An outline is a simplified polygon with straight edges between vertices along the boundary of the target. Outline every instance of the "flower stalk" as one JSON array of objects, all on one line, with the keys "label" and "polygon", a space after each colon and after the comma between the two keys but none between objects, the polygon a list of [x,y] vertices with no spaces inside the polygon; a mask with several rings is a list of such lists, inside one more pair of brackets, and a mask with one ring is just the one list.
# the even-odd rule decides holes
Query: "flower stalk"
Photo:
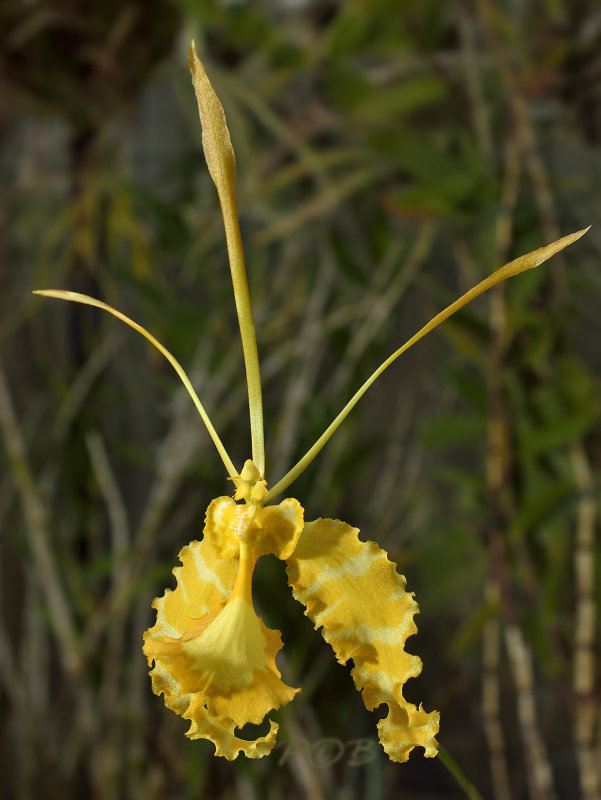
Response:
[{"label": "flower stalk", "polygon": [[242,343],[247,382],[249,405],[252,451],[252,460],[264,478],[265,468],[262,394],[257,344],[239,223],[236,195],[236,169],[235,156],[223,108],[209,80],[192,41],[189,52],[190,68],[201,120],[203,146],[208,168],[217,190],[223,218],[232,281]]}]

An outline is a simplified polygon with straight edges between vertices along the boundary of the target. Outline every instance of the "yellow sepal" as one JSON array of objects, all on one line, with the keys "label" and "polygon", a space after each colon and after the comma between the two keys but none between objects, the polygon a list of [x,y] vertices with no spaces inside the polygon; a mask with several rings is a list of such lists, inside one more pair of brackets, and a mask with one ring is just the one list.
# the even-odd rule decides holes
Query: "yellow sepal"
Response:
[{"label": "yellow sepal", "polygon": [[427,757],[436,756],[438,746],[435,737],[439,727],[439,714],[435,711],[427,713],[403,698],[403,683],[421,673],[421,660],[404,649],[407,638],[418,630],[412,617],[419,611],[412,593],[405,592],[406,580],[388,559],[386,553],[373,542],[361,542],[358,537],[358,530],[339,520],[320,519],[306,524],[293,554],[288,560],[288,576],[295,598],[305,606],[308,615],[333,649],[340,664],[353,658],[354,666],[351,675],[369,711],[384,703],[388,705],[389,715],[378,723],[379,736],[384,749],[393,761],[406,761],[414,746],[422,746]]}]

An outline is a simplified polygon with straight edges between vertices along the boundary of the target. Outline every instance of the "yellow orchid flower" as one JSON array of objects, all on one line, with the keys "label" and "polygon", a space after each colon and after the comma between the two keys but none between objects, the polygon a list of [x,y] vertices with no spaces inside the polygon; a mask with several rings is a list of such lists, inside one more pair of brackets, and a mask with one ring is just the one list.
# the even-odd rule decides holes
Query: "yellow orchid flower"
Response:
[{"label": "yellow orchid flower", "polygon": [[292,593],[331,646],[340,664],[353,660],[352,678],[369,711],[386,703],[389,714],[377,724],[381,743],[391,760],[403,763],[417,745],[428,758],[436,755],[439,713],[418,708],[403,697],[404,683],[421,672],[421,659],[404,651],[406,640],[417,631],[413,616],[419,611],[412,593],[406,591],[406,581],[376,543],[360,540],[358,530],[339,520],[323,519],[305,523],[302,506],[294,498],[268,505],[304,471],[372,383],[402,353],[478,295],[507,278],[537,266],[584,234],[583,229],[505,265],[442,311],[377,368],[313,446],[287,474],[268,491],[265,476],[261,387],[255,333],[236,208],[235,158],[223,109],[191,44],[190,65],[202,123],[204,152],[220,198],[245,361],[249,398],[252,456],[238,473],[181,365],[148,331],[115,309],[86,295],[56,290],[36,292],[42,295],[78,302],[104,309],[140,332],[169,360],[189,392],[235,486],[234,497],[218,497],[207,508],[203,538],[184,547],[179,554],[181,565],[173,570],[178,585],[153,601],[157,621],[144,635],[144,650],[151,668],[152,687],[170,709],[191,722],[187,737],[208,739],[215,744],[215,754],[232,760],[241,752],[255,759],[272,751],[278,727],[272,720],[267,734],[248,741],[240,732],[247,723],[259,723],[273,710],[291,701],[298,690],[283,683],[275,659],[282,645],[280,632],[268,629],[253,610],[252,577],[257,558],[270,552],[286,562]]}]

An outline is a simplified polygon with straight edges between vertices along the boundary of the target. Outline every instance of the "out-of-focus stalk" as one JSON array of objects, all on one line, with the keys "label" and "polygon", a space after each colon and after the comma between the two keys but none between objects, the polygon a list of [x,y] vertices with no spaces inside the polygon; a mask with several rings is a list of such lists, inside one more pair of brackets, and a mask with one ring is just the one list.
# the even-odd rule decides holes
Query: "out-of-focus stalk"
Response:
[{"label": "out-of-focus stalk", "polygon": [[[507,532],[511,515],[510,503],[509,478],[512,461],[512,445],[502,379],[505,363],[507,332],[507,318],[504,285],[500,285],[491,291],[489,299],[489,319],[490,333],[487,378],[488,408],[486,458],[486,485],[490,524],[487,532],[489,567],[489,573],[485,591],[486,601],[498,607],[500,615],[488,621],[483,631],[483,662],[482,705],[495,800],[511,800],[511,789],[505,739],[500,713],[500,670],[501,630],[503,624],[513,623],[514,613],[507,586]],[[500,206],[496,226],[494,259],[498,264],[506,258],[512,239],[512,223],[520,182],[520,141],[514,136],[508,143]]]},{"label": "out-of-focus stalk", "polygon": [[595,701],[595,654],[594,650],[596,617],[595,600],[595,569],[594,546],[595,542],[596,502],[593,492],[593,479],[587,457],[581,445],[574,445],[571,454],[572,466],[581,496],[578,504],[576,537],[574,551],[575,590],[576,596],[573,684],[575,703],[575,737],[580,776],[580,784],[583,800],[597,800],[601,796],[598,756],[595,751],[594,731],[598,705]]},{"label": "out-of-focus stalk", "polygon": [[76,674],[81,665],[78,647],[78,633],[69,602],[63,588],[48,535],[46,510],[40,497],[28,461],[25,446],[1,364],[0,365],[0,435],[5,446],[9,466],[12,472],[21,500],[26,527],[27,541],[35,570],[45,596],[50,623],[59,645],[59,653],[64,667],[68,674]]}]

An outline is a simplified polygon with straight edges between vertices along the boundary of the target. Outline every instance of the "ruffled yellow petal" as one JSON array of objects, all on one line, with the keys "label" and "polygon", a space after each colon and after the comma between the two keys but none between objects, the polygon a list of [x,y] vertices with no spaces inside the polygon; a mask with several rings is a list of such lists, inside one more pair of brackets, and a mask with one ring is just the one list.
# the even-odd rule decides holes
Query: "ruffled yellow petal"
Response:
[{"label": "ruffled yellow petal", "polygon": [[412,594],[405,591],[406,582],[387,558],[387,554],[373,542],[361,542],[358,537],[358,530],[338,520],[320,519],[306,524],[293,554],[288,560],[288,574],[295,598],[305,606],[308,615],[333,649],[341,664],[352,658],[354,662],[352,677],[369,711],[384,703],[388,705],[389,715],[378,723],[379,739],[392,761],[406,761],[414,746],[422,746],[428,758],[436,755],[438,746],[435,737],[439,727],[439,713],[435,711],[428,713],[405,700],[402,693],[404,683],[421,672],[421,659],[404,651],[405,642],[417,629],[413,619],[419,608]]},{"label": "ruffled yellow petal", "polygon": [[278,505],[273,505],[261,508],[253,521],[257,532],[253,547],[255,557],[272,552],[279,558],[284,560],[290,557],[293,553],[303,529],[304,521],[303,509],[297,499],[287,498]]},{"label": "ruffled yellow petal", "polygon": [[145,652],[164,665],[185,694],[201,694],[209,714],[219,717],[230,717],[239,727],[248,723],[259,724],[267,713],[291,701],[296,692],[280,680],[280,674],[275,665],[275,656],[282,646],[279,632],[267,629],[245,597],[236,594],[221,610],[207,615],[188,628],[179,639],[166,637],[147,642]]},{"label": "ruffled yellow petal", "polygon": [[156,624],[144,634],[144,651],[154,668],[151,673],[155,693],[164,694],[166,705],[192,723],[187,735],[191,738],[208,738],[216,744],[216,754],[233,760],[241,750],[249,757],[262,757],[274,747],[277,728],[274,722],[268,734],[251,742],[236,736],[235,729],[249,723],[260,723],[268,712],[290,701],[297,691],[282,682],[274,659],[281,646],[280,632],[268,630],[255,613],[252,605],[251,586],[254,563],[249,548],[243,545],[240,559],[219,558],[218,549],[205,530],[205,538],[184,548],[181,553],[182,567],[174,569],[178,586],[153,602],[158,614]]},{"label": "ruffled yellow petal", "polygon": [[238,504],[230,497],[220,497],[212,501],[207,511],[206,520],[206,536],[214,542],[219,556],[225,558],[237,555],[241,543],[246,541],[252,548],[252,552],[255,559],[264,554],[273,553],[280,559],[286,559],[292,554],[303,528],[303,510],[297,500],[289,498],[276,505],[264,507],[252,503],[246,504]]},{"label": "ruffled yellow petal", "polygon": [[270,753],[276,742],[278,724],[270,720],[270,730],[265,736],[252,740],[246,740],[235,735],[236,724],[229,718],[220,719],[211,715],[205,707],[203,697],[199,695],[182,695],[178,686],[163,666],[158,661],[151,673],[153,692],[158,695],[164,694],[165,705],[179,715],[192,722],[186,736],[191,739],[209,739],[215,746],[215,755],[223,757],[230,761],[235,759],[240,752],[250,758],[260,758]]},{"label": "ruffled yellow petal", "polygon": [[256,506],[252,505],[239,504],[229,497],[218,497],[211,502],[206,512],[205,529],[205,538],[210,539],[215,546],[216,552],[219,557],[224,559],[238,557],[240,550],[240,544],[257,510]]},{"label": "ruffled yellow petal", "polygon": [[176,590],[167,589],[163,596],[154,600],[152,606],[157,612],[157,619],[154,627],[145,632],[145,637],[165,636],[178,637],[185,631],[189,620],[201,617],[224,606],[231,594],[238,572],[238,559],[220,559],[211,538],[206,537],[201,541],[193,541],[182,549],[178,556],[182,565],[174,568],[173,573],[177,582]]}]

